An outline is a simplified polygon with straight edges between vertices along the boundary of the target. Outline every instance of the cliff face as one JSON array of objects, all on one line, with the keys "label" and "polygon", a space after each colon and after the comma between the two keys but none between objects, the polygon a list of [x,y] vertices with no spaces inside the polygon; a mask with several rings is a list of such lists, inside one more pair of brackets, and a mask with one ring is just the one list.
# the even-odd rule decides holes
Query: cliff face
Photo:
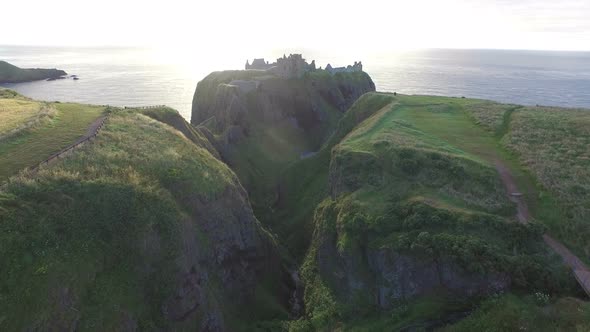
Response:
[{"label": "cliff face", "polygon": [[0,83],[18,83],[25,82],[48,79],[55,79],[68,74],[65,71],[56,69],[43,69],[37,68],[23,69],[10,64],[4,61],[0,61]]},{"label": "cliff face", "polygon": [[[348,196],[334,201],[325,201],[316,211],[314,236],[307,262],[320,277],[324,286],[330,289],[334,297],[343,303],[354,303],[361,304],[381,310],[389,310],[406,301],[443,292],[447,292],[458,298],[467,299],[476,296],[484,296],[506,291],[512,285],[512,278],[508,272],[492,265],[498,259],[491,253],[484,253],[485,258],[480,258],[490,264],[480,270],[475,269],[469,264],[476,264],[463,259],[458,251],[449,250],[445,245],[446,237],[455,240],[454,230],[450,227],[441,234],[432,234],[424,229],[420,229],[424,234],[413,233],[419,230],[393,225],[398,221],[384,213],[374,219]],[[308,280],[313,280],[312,270],[306,270],[304,274],[308,283],[310,295],[318,292],[319,287]],[[424,218],[433,218],[439,212],[432,208]],[[407,243],[397,243],[397,236],[403,237]],[[479,247],[460,249],[479,251]],[[416,210],[425,208],[422,206],[413,206]],[[458,246],[466,245],[458,242],[451,245]],[[388,226],[380,225],[387,219]],[[403,217],[399,222],[406,222]],[[416,216],[408,216],[410,220]]]},{"label": "cliff face", "polygon": [[363,94],[375,90],[375,86],[370,77],[364,72],[343,73],[332,75],[324,71],[309,72],[299,79],[281,79],[261,70],[214,72],[198,83],[194,96],[191,122],[194,126],[199,126],[217,148],[223,160],[233,168],[249,193],[255,208],[267,208],[277,201],[279,194],[277,189],[282,170],[291,163],[317,150],[332,132],[337,122],[348,107]]},{"label": "cliff face", "polygon": [[335,110],[341,113],[350,107],[355,100],[365,93],[375,91],[375,86],[370,77],[364,72],[346,73],[331,75],[325,72],[309,72],[301,79],[283,79],[258,71],[214,72],[198,84],[194,96],[191,123],[197,126],[207,120],[206,125],[218,133],[222,133],[231,127],[238,126],[242,133],[247,135],[250,128],[259,124],[272,126],[286,120],[294,127],[308,133],[319,127],[326,128],[330,110]]}]

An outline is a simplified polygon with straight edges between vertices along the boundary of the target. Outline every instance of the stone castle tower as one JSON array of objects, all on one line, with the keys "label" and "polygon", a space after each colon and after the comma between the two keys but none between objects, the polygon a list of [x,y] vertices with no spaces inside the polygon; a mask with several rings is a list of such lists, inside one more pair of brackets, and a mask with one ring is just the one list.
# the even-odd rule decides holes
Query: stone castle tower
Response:
[{"label": "stone castle tower", "polygon": [[[301,78],[306,72],[311,71],[322,70],[316,68],[315,60],[312,61],[311,64],[307,63],[301,54],[290,54],[289,56],[283,55],[283,57],[277,59],[276,63],[270,63],[262,58],[255,58],[251,64],[247,60],[245,67],[246,70],[266,70],[284,79]],[[327,65],[325,70],[333,75],[342,72],[353,72],[362,71],[362,64],[360,61],[346,67],[340,67],[334,68],[329,64]]]}]

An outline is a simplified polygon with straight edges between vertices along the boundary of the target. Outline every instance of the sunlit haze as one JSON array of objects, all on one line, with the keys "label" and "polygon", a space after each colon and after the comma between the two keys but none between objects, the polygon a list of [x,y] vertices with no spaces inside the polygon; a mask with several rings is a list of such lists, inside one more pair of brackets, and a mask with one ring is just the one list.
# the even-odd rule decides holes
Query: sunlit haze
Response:
[{"label": "sunlit haze", "polygon": [[253,52],[263,49],[325,49],[334,52],[354,52],[359,53],[410,48],[495,48],[510,49],[587,50],[590,46],[590,2],[568,0],[560,1],[462,0],[440,1],[431,0],[395,1],[318,1],[306,0],[283,2],[266,0],[262,1],[132,1],[110,0],[97,1],[55,0],[51,1],[21,0],[10,3],[10,11],[17,13],[26,13],[26,23],[20,15],[3,15],[2,27],[11,31],[2,37],[1,44],[38,45],[96,46],[111,45],[140,46],[189,50],[191,54],[198,53],[221,54],[239,50],[241,54]]}]

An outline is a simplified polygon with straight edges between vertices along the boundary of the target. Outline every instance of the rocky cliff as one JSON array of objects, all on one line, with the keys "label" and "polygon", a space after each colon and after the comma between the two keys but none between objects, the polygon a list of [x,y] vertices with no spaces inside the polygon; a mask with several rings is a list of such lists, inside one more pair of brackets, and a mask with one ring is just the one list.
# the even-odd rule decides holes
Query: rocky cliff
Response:
[{"label": "rocky cliff", "polygon": [[241,71],[214,72],[198,83],[193,100],[193,105],[191,123],[197,125],[210,118],[214,118],[217,129],[223,129],[240,121],[243,110],[263,121],[275,121],[282,118],[291,117],[295,118],[298,125],[305,129],[315,126],[323,119],[326,105],[333,107],[343,113],[359,97],[366,92],[375,91],[375,86],[370,77],[364,72],[348,73],[341,73],[333,76],[326,72],[309,72],[301,79],[282,79],[262,71],[250,70]]},{"label": "rocky cliff", "polygon": [[346,73],[331,75],[326,72],[309,72],[301,79],[282,79],[262,71],[233,71],[212,73],[198,84],[194,96],[191,123],[195,125],[204,124],[215,133],[223,135],[222,139],[225,143],[234,144],[238,142],[240,137],[248,136],[253,129],[260,126],[279,126],[286,123],[295,130],[299,130],[302,135],[312,135],[314,139],[321,141],[330,129],[328,125],[333,112],[342,113],[351,106],[353,102],[366,92],[375,91],[375,86],[370,77],[364,72]]},{"label": "rocky cliff", "polygon": [[263,71],[246,70],[217,72],[211,74],[198,83],[194,96],[191,123],[199,127],[217,149],[225,162],[232,167],[249,193],[255,209],[260,217],[275,204],[280,197],[279,182],[282,172],[288,165],[317,151],[333,131],[338,121],[355,100],[365,93],[376,90],[370,76],[363,72],[341,73],[333,75],[324,71],[307,72],[301,79],[283,79]]}]

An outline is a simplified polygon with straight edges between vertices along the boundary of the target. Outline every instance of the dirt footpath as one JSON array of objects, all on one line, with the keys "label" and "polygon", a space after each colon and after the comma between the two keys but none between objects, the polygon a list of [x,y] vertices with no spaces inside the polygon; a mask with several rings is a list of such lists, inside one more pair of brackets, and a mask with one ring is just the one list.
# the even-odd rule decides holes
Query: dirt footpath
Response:
[{"label": "dirt footpath", "polygon": [[[547,234],[543,234],[543,238],[545,243],[554,250],[557,254],[561,256],[565,264],[571,268],[575,277],[581,286],[590,297],[590,269],[564,245]],[[503,183],[510,200],[516,203],[517,207],[517,218],[520,222],[525,224],[532,218],[525,200],[521,193],[519,192],[515,181],[508,167],[500,161],[496,159],[495,166]]]}]

